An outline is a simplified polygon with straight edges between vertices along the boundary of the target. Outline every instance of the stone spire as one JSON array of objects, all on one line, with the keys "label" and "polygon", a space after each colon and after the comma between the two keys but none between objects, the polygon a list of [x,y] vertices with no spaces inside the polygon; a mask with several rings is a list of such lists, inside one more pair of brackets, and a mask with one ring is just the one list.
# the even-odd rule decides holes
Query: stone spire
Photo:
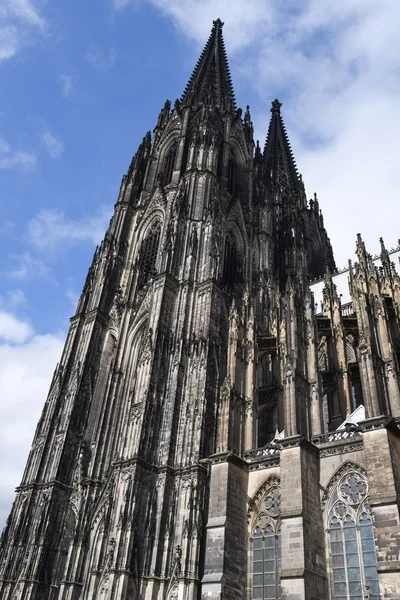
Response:
[{"label": "stone spire", "polygon": [[280,110],[282,104],[276,99],[272,102],[271,113],[271,117],[264,150],[264,159],[266,179],[267,183],[274,185],[278,185],[282,190],[288,188],[293,189],[298,187],[299,183],[299,178],[297,169]]},{"label": "stone spire", "polygon": [[223,23],[219,18],[213,22],[212,31],[186,87],[181,100],[182,104],[209,103],[231,111],[236,105],[229,67],[222,33]]}]

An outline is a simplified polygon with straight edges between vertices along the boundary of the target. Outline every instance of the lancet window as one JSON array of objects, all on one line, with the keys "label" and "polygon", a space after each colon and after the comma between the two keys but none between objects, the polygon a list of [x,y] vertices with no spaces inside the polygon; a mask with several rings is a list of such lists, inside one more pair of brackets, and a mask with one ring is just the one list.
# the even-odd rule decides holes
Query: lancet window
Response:
[{"label": "lancet window", "polygon": [[280,512],[281,496],[279,483],[274,479],[270,486],[266,488],[264,493],[261,493],[256,501],[252,522],[251,541],[252,581],[252,600],[277,600],[280,596],[281,547],[280,518]]},{"label": "lancet window", "polygon": [[232,292],[236,284],[241,282],[243,274],[242,271],[242,261],[238,249],[236,240],[233,234],[230,231],[226,237],[225,246],[223,280],[226,285],[228,292]]},{"label": "lancet window", "polygon": [[232,151],[229,156],[228,167],[228,182],[227,189],[231,196],[235,195],[237,190],[236,191],[237,185],[237,165],[234,153]]},{"label": "lancet window", "polygon": [[156,263],[161,231],[161,223],[157,220],[153,222],[150,230],[143,240],[140,248],[139,261],[139,287],[141,287],[147,283],[150,278],[156,274]]},{"label": "lancet window", "polygon": [[175,141],[170,147],[167,152],[164,159],[163,171],[164,179],[164,184],[167,185],[171,182],[174,169],[176,160],[177,150],[177,144]]},{"label": "lancet window", "polygon": [[340,478],[330,499],[327,515],[333,594],[334,600],[362,600],[367,597],[373,600],[380,600],[373,523],[373,518],[368,501],[368,483],[366,477],[361,473],[349,468]]}]

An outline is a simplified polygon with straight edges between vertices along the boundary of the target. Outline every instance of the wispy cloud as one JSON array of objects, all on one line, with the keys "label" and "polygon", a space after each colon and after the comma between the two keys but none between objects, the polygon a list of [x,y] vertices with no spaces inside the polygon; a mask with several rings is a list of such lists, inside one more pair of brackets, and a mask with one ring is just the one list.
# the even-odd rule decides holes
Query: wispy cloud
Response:
[{"label": "wispy cloud", "polygon": [[73,92],[74,88],[74,77],[71,76],[64,73],[60,73],[58,76],[58,80],[60,85],[62,97],[67,98],[71,96]]},{"label": "wispy cloud", "polygon": [[6,301],[6,305],[11,308],[13,309],[24,305],[27,304],[27,300],[24,291],[21,289],[15,289],[7,292]]},{"label": "wispy cloud", "polygon": [[65,215],[63,211],[55,209],[43,210],[38,213],[38,215],[31,219],[28,225],[29,238],[34,247],[41,250],[48,249],[55,249],[61,244],[67,244],[79,241],[83,242],[88,241],[94,243],[99,243],[103,236],[110,216],[109,209],[103,208],[98,214],[90,216],[80,220],[71,219]]},{"label": "wispy cloud", "polygon": [[10,509],[14,494],[13,490],[19,483],[34,434],[34,430],[46,397],[54,368],[61,354],[64,335],[60,333],[41,335],[34,331],[30,323],[11,312],[0,310],[0,390],[7,390],[7,402],[0,402],[0,421],[2,425],[2,434],[0,438],[0,455],[8,459],[0,461],[0,478],[2,482],[0,494],[0,527],[3,525]]},{"label": "wispy cloud", "polygon": [[41,140],[45,147],[49,155],[52,159],[56,159],[60,158],[61,154],[63,153],[64,147],[63,143],[52,133],[47,129],[41,134]]},{"label": "wispy cloud", "polygon": [[44,29],[46,25],[45,19],[40,14],[38,9],[32,0],[2,0],[2,3],[0,7],[0,19],[16,19],[38,28]]},{"label": "wispy cloud", "polygon": [[28,170],[34,168],[36,164],[36,156],[33,152],[29,152],[22,150],[13,150],[7,140],[1,137],[0,138],[0,169],[20,168],[24,170]]},{"label": "wispy cloud", "polygon": [[79,294],[75,289],[69,288],[66,292],[66,296],[71,303],[73,309],[76,309],[80,295]]},{"label": "wispy cloud", "polygon": [[125,8],[129,5],[132,5],[134,2],[134,0],[112,0],[112,7],[116,10],[121,10]]},{"label": "wispy cloud", "polygon": [[10,277],[20,280],[24,280],[47,276],[50,272],[50,268],[41,260],[31,254],[31,253],[27,251],[21,254],[13,254],[9,255],[10,260],[14,262],[15,266],[10,270],[6,274]]},{"label": "wispy cloud", "polygon": [[86,60],[96,71],[100,72],[104,72],[109,70],[113,67],[116,62],[117,56],[117,50],[113,47],[106,51],[105,51],[94,45],[93,45],[86,55]]},{"label": "wispy cloud", "polygon": [[4,26],[0,26],[0,62],[7,60],[11,58],[16,55],[19,50],[21,45],[19,36],[18,31],[16,27],[9,25]]},{"label": "wispy cloud", "polygon": [[0,7],[0,62],[7,60],[15,56],[23,46],[30,43],[35,35],[39,34],[43,35],[46,30],[46,21],[37,8],[36,3],[32,0],[1,0]]}]

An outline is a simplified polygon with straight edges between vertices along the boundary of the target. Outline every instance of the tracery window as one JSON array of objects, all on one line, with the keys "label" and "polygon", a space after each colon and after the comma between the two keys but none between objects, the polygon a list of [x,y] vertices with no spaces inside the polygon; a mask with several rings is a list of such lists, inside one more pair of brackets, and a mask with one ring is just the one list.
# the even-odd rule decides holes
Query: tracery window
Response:
[{"label": "tracery window", "polygon": [[167,185],[171,182],[176,160],[177,150],[177,144],[175,141],[170,147],[167,152],[165,156],[163,168],[164,184]]},{"label": "tracery window", "polygon": [[233,292],[236,284],[242,282],[242,260],[238,250],[236,240],[233,234],[229,232],[226,238],[225,245],[223,280],[227,287],[227,292]]},{"label": "tracery window", "polygon": [[229,158],[228,165],[228,180],[227,189],[231,196],[236,195],[237,181],[237,165],[234,153],[231,151]]},{"label": "tracery window", "polygon": [[252,549],[252,600],[277,600],[280,596],[281,547],[280,518],[280,489],[279,485],[273,485],[266,493],[261,495],[255,510],[255,517],[252,523],[252,535],[251,539]]},{"label": "tracery window", "polygon": [[161,231],[161,222],[157,220],[153,222],[150,230],[142,242],[139,255],[139,275],[138,286],[139,288],[146,284],[149,279],[156,274],[156,263]]},{"label": "tracery window", "polygon": [[340,479],[332,496],[328,516],[328,524],[333,591],[333,600],[362,600],[366,597],[376,600],[380,600],[379,583],[378,579],[372,514],[368,501],[368,483],[364,475],[354,470],[348,470]]}]

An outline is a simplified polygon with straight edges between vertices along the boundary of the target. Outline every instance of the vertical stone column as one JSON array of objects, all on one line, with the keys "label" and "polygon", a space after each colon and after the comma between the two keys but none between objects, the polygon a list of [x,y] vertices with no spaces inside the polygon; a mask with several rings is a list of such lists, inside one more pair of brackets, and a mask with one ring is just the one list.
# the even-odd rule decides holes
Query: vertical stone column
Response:
[{"label": "vertical stone column", "polygon": [[280,468],[281,479],[282,557],[281,585],[282,593],[282,600],[307,600],[328,598],[328,590],[325,557],[324,532],[319,489],[319,460],[317,448],[299,436],[282,440],[282,446]]},{"label": "vertical stone column", "polygon": [[247,548],[248,542],[246,513],[248,476],[246,463],[236,456],[228,453],[212,456],[210,487],[209,507],[206,538],[205,564],[204,575],[202,581],[201,596],[202,600],[242,600],[245,596],[247,577]]},{"label": "vertical stone column", "polygon": [[381,597],[390,600],[394,600],[400,598],[400,519],[398,502],[400,497],[400,430],[386,418],[379,419],[370,419],[363,422],[364,436],[363,434],[367,474],[368,475],[370,503],[374,517],[375,539],[377,558],[377,568],[379,577]]}]

